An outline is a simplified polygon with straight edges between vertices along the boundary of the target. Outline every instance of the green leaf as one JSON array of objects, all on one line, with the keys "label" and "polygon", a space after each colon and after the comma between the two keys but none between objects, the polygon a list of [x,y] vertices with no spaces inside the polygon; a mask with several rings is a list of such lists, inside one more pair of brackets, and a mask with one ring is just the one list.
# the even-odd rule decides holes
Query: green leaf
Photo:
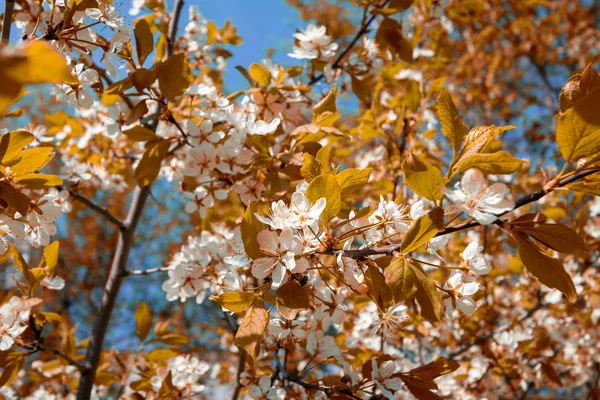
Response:
[{"label": "green leaf", "polygon": [[439,208],[435,208],[412,223],[402,242],[400,250],[403,254],[406,254],[417,249],[428,242],[430,240],[444,227],[444,223],[443,219],[444,213],[443,209]]},{"label": "green leaf", "polygon": [[405,176],[405,182],[413,192],[434,202],[443,199],[443,193],[440,188],[445,187],[445,180],[440,170],[436,167],[431,165],[415,156],[412,152],[409,152],[402,164],[402,170]]},{"label": "green leaf", "polygon": [[321,216],[322,220],[327,223],[339,213],[342,203],[342,197],[341,190],[333,174],[325,174],[317,177],[309,184],[306,194],[308,199],[313,204],[319,199],[324,197],[326,200],[326,206]]}]

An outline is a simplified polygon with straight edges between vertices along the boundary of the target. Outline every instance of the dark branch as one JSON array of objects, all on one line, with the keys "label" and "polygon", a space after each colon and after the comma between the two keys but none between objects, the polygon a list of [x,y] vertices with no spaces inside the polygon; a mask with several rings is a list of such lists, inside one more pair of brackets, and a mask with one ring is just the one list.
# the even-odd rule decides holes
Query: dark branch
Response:
[{"label": "dark branch", "polygon": [[[535,202],[545,196],[556,188],[563,187],[567,185],[581,180],[588,176],[600,171],[600,169],[594,168],[595,169],[584,170],[558,181],[555,186],[550,189],[541,189],[517,200],[512,210],[497,215],[499,218],[519,208],[531,203]],[[341,253],[345,256],[350,257],[364,257],[374,255],[390,255],[399,250],[401,246],[401,242],[395,244],[377,248],[352,250],[330,249],[320,252],[320,254],[334,255]],[[435,235],[437,237],[464,230],[481,225],[478,221],[470,221],[465,223],[446,228]],[[501,225],[503,221],[497,219],[496,223]]]},{"label": "dark branch", "polygon": [[87,206],[89,208],[93,210],[101,215],[108,221],[119,228],[120,230],[124,230],[126,227],[123,221],[113,215],[108,209],[97,204],[95,202],[88,198],[71,189],[67,189],[62,186],[57,186],[57,190],[67,190],[71,196]]},{"label": "dark branch", "polygon": [[15,0],[6,0],[3,18],[2,29],[2,40],[1,38],[2,43],[8,44],[10,40],[10,34],[12,22],[12,18]]},{"label": "dark branch", "polygon": [[[338,56],[334,61],[332,65],[332,69],[337,69],[341,68],[340,65],[341,62],[349,52],[360,39],[364,35],[369,32],[369,27],[378,14],[374,14],[362,25],[360,30],[356,34],[348,45]],[[308,82],[309,87],[320,81],[324,78],[324,74],[319,75],[314,77]],[[389,2],[389,0],[384,1],[386,2],[375,8],[382,8],[386,6]]]}]

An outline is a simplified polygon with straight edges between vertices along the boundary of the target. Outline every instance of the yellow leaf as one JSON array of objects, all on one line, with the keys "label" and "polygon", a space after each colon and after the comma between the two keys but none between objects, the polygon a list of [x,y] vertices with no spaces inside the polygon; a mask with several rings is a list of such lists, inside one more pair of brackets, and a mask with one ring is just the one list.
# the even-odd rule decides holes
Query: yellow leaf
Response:
[{"label": "yellow leaf", "polygon": [[141,126],[136,126],[122,132],[129,139],[135,141],[148,141],[152,140],[157,139],[156,134],[151,130],[145,127],[140,125]]},{"label": "yellow leaf", "polygon": [[467,134],[468,131],[453,102],[450,93],[445,89],[442,90],[437,100],[436,108],[442,127],[442,131],[445,137],[447,138],[455,153],[459,151],[463,140]]},{"label": "yellow leaf", "polygon": [[166,348],[158,348],[160,349],[155,349],[145,354],[144,353],[144,358],[150,362],[159,363],[163,363],[172,358],[177,356],[180,353],[172,349]]},{"label": "yellow leaf", "polygon": [[59,314],[51,312],[42,312],[37,315],[39,315],[43,316],[45,324],[46,323],[52,323],[61,324],[63,321],[62,317]]},{"label": "yellow leaf", "polygon": [[431,165],[415,156],[412,152],[409,152],[402,164],[402,170],[405,176],[405,182],[413,192],[434,202],[443,199],[443,193],[440,188],[445,186],[445,180],[440,170],[436,167]]},{"label": "yellow leaf", "polygon": [[600,173],[596,173],[586,177],[580,181],[569,184],[567,187],[572,190],[585,193],[591,194],[596,196],[600,196]]},{"label": "yellow leaf", "polygon": [[434,237],[439,231],[443,229],[444,223],[443,219],[444,213],[443,209],[439,208],[434,208],[428,213],[424,215],[415,221],[413,223],[407,232],[402,242],[400,250],[403,254],[410,253],[425,244]]},{"label": "yellow leaf", "polygon": [[321,175],[322,171],[321,165],[317,159],[308,153],[303,154],[304,161],[303,165],[300,170],[301,174],[306,180],[309,183],[317,176]]},{"label": "yellow leaf", "polygon": [[158,175],[163,160],[167,155],[171,143],[165,140],[161,140],[154,143],[150,142],[146,150],[135,171],[135,178],[140,187],[146,187],[154,181]]},{"label": "yellow leaf", "polygon": [[34,174],[21,175],[13,180],[28,189],[37,190],[44,188],[53,187],[63,184],[63,180],[59,177],[55,175],[43,174]]},{"label": "yellow leaf", "polygon": [[167,100],[172,101],[177,97],[183,94],[191,84],[193,77],[191,73],[191,69],[184,53],[178,53],[171,56],[164,62],[160,66],[158,79],[160,91]]},{"label": "yellow leaf", "polygon": [[252,365],[259,352],[264,333],[268,325],[269,319],[269,313],[266,309],[263,301],[257,298],[244,316],[235,336],[235,344],[247,353],[249,358],[249,363]]},{"label": "yellow leaf", "polygon": [[66,82],[67,83],[75,83],[76,81],[71,72],[71,69],[67,66],[66,61],[63,56],[53,50],[48,44],[43,41],[35,41],[26,46],[27,56],[27,68],[20,71],[22,83],[27,84],[58,83]]},{"label": "yellow leaf", "polygon": [[559,96],[560,112],[564,112],[587,95],[588,93],[597,88],[600,87],[600,75],[595,70],[592,63],[588,64],[583,72],[575,74],[569,78],[567,82],[563,87]]},{"label": "yellow leaf", "polygon": [[332,146],[328,145],[323,147],[317,152],[316,160],[317,159],[321,166],[322,174],[330,173],[332,171],[330,157],[330,153],[331,147]]},{"label": "yellow leaf", "polygon": [[331,174],[325,174],[317,177],[309,184],[306,194],[309,201],[313,204],[319,199],[324,197],[326,200],[326,206],[321,216],[322,220],[327,223],[339,213],[342,203],[342,198],[341,191],[337,183],[335,176]]},{"label": "yellow leaf", "polygon": [[51,160],[54,155],[53,148],[49,147],[39,147],[37,148],[24,150],[19,153],[19,157],[14,161],[16,161],[13,165],[12,160],[3,161],[3,164],[10,167],[13,172],[18,176],[34,173],[42,168]]},{"label": "yellow leaf", "polygon": [[565,112],[558,115],[558,121],[556,133],[556,138],[559,149],[565,160],[569,162],[574,162],[582,158],[597,154],[600,150],[600,112],[598,112],[598,104],[600,104],[600,87],[597,87]]},{"label": "yellow leaf", "polygon": [[255,259],[265,257],[260,250],[260,246],[257,240],[257,234],[268,227],[256,218],[257,209],[255,203],[250,203],[247,208],[241,223],[241,235],[246,253],[250,258]]},{"label": "yellow leaf", "polygon": [[53,242],[44,248],[43,253],[42,259],[37,267],[45,270],[45,276],[53,276],[58,261],[60,244],[58,240]]},{"label": "yellow leaf", "polygon": [[341,190],[343,197],[351,193],[356,190],[361,188],[368,183],[370,175],[371,168],[362,169],[348,168],[335,175],[336,180]]},{"label": "yellow leaf", "polygon": [[326,112],[337,113],[336,104],[337,87],[334,87],[332,91],[327,95],[317,104],[313,108],[313,122],[316,122],[319,118],[320,115]]},{"label": "yellow leaf", "polygon": [[136,51],[138,58],[138,62],[140,66],[143,66],[144,62],[149,54],[153,51],[154,47],[154,39],[148,23],[145,18],[140,18],[135,21],[134,28],[134,33],[136,41]]},{"label": "yellow leaf", "polygon": [[519,170],[523,163],[524,162],[503,151],[498,152],[489,154],[473,154],[461,159],[461,161],[455,165],[454,171],[457,173],[473,168],[477,169],[486,174],[509,174]]},{"label": "yellow leaf", "polygon": [[210,299],[218,304],[222,307],[232,312],[237,313],[242,312],[248,309],[253,303],[256,295],[252,293],[240,291],[228,291],[216,296],[211,296]]},{"label": "yellow leaf", "polygon": [[417,289],[417,279],[411,265],[402,257],[395,257],[389,265],[384,270],[385,281],[391,290],[396,303],[400,303],[412,297],[415,293]]},{"label": "yellow leaf", "polygon": [[136,334],[141,342],[143,342],[147,336],[150,331],[152,324],[152,314],[148,306],[144,301],[137,308],[135,314],[136,330]]},{"label": "yellow leaf", "polygon": [[280,315],[285,318],[291,320],[295,319],[299,311],[306,309],[310,307],[310,300],[307,292],[303,286],[293,281],[286,283],[276,290],[276,301],[277,309]]},{"label": "yellow leaf", "polygon": [[549,287],[559,290],[565,294],[570,302],[574,303],[577,299],[577,293],[573,282],[571,278],[560,261],[544,254],[532,243],[525,237],[517,233],[512,236],[517,240],[520,258],[525,266],[540,282]]},{"label": "yellow leaf", "polygon": [[183,346],[188,344],[189,342],[189,338],[185,335],[178,333],[167,333],[157,338],[156,340],[162,343],[173,346]]},{"label": "yellow leaf", "polygon": [[0,140],[0,159],[3,165],[7,161],[16,158],[23,148],[33,141],[34,135],[29,132],[22,130],[16,130],[8,133],[2,136]]},{"label": "yellow leaf", "polygon": [[262,86],[266,87],[271,83],[272,77],[271,73],[268,68],[260,64],[254,63],[249,66],[249,73],[252,78],[258,83]]},{"label": "yellow leaf", "polygon": [[464,159],[473,154],[486,152],[487,149],[496,136],[502,134],[507,130],[516,128],[513,126],[498,127],[494,126],[484,126],[480,127],[476,127],[470,130],[464,140],[464,144],[460,151],[451,164],[448,171],[449,180],[456,172],[454,170],[454,165],[459,163]]}]

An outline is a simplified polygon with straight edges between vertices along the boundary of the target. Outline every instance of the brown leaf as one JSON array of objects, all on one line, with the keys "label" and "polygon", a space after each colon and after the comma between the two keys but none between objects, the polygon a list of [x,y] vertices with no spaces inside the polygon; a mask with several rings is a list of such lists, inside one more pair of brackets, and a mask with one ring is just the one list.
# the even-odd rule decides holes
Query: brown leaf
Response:
[{"label": "brown leaf", "polygon": [[299,311],[301,311],[310,307],[310,300],[307,292],[304,287],[293,281],[290,281],[278,288],[276,292],[276,303],[279,314],[285,318],[291,320],[295,319]]},{"label": "brown leaf", "polygon": [[235,344],[241,349],[246,351],[249,357],[249,361],[252,365],[259,352],[264,333],[268,325],[269,319],[269,313],[266,309],[263,301],[257,298],[244,316],[235,336]]}]

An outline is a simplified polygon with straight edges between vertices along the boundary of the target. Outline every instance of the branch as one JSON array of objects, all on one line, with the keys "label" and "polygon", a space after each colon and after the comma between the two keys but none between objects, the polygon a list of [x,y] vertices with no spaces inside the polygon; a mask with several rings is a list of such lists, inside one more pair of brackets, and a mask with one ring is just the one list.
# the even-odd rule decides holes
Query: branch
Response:
[{"label": "branch", "polygon": [[[348,45],[338,56],[335,60],[332,65],[332,69],[337,69],[341,68],[339,64],[354,46],[363,35],[369,32],[369,28],[370,24],[374,21],[377,16],[376,14],[370,17],[361,27],[354,37]],[[324,73],[312,78],[308,83],[309,87],[320,81],[324,78]],[[377,9],[385,7],[389,2],[391,0],[387,0],[379,6],[375,7]]]},{"label": "branch", "polygon": [[[448,359],[452,359],[465,352],[472,347],[483,343],[490,339],[495,335],[502,332],[509,330],[514,324],[509,324],[494,330],[487,334],[479,337],[473,341],[462,346],[458,349],[452,352],[450,352],[447,356]],[[545,307],[544,303],[538,302],[538,304],[529,310],[528,310],[526,314],[517,321],[521,323],[533,316],[537,311]]]},{"label": "branch", "polygon": [[152,268],[144,270],[126,270],[123,272],[123,276],[139,275],[144,276],[159,272],[167,272],[172,270],[172,268],[168,267],[155,267],[157,268]]},{"label": "branch", "polygon": [[4,13],[3,17],[2,28],[2,37],[1,42],[8,44],[10,39],[10,34],[12,22],[12,18],[15,0],[6,0]]},{"label": "branch", "polygon": [[[597,167],[589,170],[584,170],[562,179],[557,182],[555,186],[550,189],[541,189],[517,200],[514,207],[510,210],[497,215],[498,218],[503,216],[519,208],[531,203],[535,202],[553,191],[553,190],[581,180],[586,177],[600,171]],[[401,242],[378,248],[371,248],[354,250],[330,249],[320,252],[317,254],[334,255],[341,254],[347,257],[352,257],[356,258],[374,255],[390,255],[399,250],[401,246]],[[437,237],[464,230],[481,225],[479,222],[473,220],[465,223],[446,228],[435,235]],[[496,220],[495,224],[500,225],[506,221]]]},{"label": "branch", "polygon": [[126,227],[123,221],[113,215],[108,209],[97,204],[92,200],[84,196],[73,190],[64,188],[63,186],[59,186],[55,187],[59,190],[67,190],[71,196],[78,200],[82,203],[91,209],[95,211],[104,217],[108,221],[119,228],[120,230],[124,230]]},{"label": "branch", "polygon": [[174,7],[172,11],[168,29],[168,47],[167,51],[169,56],[173,54],[174,50],[174,45],[178,27],[180,15],[184,4],[184,0],[175,0]]},{"label": "branch", "polygon": [[41,344],[37,344],[36,346],[39,350],[44,351],[52,352],[52,353],[68,362],[71,365],[76,367],[82,373],[86,371],[85,366],[78,362],[74,360],[65,353],[57,349],[49,347],[47,347]]}]

